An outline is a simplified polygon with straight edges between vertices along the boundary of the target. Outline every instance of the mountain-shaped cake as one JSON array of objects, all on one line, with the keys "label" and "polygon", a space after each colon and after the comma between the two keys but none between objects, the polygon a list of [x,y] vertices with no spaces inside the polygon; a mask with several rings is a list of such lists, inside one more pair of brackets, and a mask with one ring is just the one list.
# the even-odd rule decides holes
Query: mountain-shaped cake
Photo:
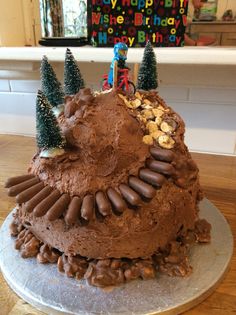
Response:
[{"label": "mountain-shaped cake", "polygon": [[[6,183],[9,196],[16,196],[17,207],[11,227],[11,234],[16,237],[16,247],[24,258],[35,257],[42,263],[57,263],[60,271],[78,279],[85,278],[90,284],[101,287],[120,284],[138,278],[147,279],[155,277],[158,272],[179,276],[188,275],[191,271],[188,256],[189,246],[195,242],[209,242],[210,225],[203,219],[198,218],[198,203],[202,198],[197,167],[184,143],[185,126],[183,120],[161,99],[156,90],[138,90],[133,94],[114,88],[106,91],[94,92],[85,86],[80,72],[71,52],[67,50],[65,73],[66,97],[45,56],[42,65],[42,91],[38,92],[36,108],[38,152],[33,157],[26,175],[10,178]],[[73,73],[72,80],[67,78]]]}]

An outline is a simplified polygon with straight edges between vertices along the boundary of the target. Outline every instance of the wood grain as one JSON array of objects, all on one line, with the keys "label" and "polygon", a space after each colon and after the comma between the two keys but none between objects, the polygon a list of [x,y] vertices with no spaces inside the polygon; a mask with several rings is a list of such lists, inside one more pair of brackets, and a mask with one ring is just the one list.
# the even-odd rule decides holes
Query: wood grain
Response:
[{"label": "wood grain", "polygon": [[[201,184],[207,198],[215,204],[218,209],[220,209],[230,224],[234,237],[234,246],[236,246],[236,157],[214,155],[193,153],[193,156],[199,167]],[[3,184],[8,177],[20,175],[26,172],[29,162],[35,151],[35,139],[27,137],[17,136],[0,135],[0,226],[5,218],[15,205],[14,198],[7,197]],[[223,281],[212,295],[199,305],[184,313],[186,315],[202,315],[206,314],[213,315],[230,315],[236,314],[236,250],[234,254],[232,261],[230,270]],[[43,314],[18,298],[8,286],[0,273],[0,315],[22,315],[31,314],[38,315]]]}]

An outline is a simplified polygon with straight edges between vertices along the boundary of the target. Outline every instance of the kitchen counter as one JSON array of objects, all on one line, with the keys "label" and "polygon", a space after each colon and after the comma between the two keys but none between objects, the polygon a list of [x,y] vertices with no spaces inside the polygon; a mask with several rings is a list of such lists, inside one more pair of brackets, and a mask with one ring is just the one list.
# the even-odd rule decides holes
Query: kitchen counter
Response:
[{"label": "kitchen counter", "polygon": [[[154,49],[158,59],[159,64],[196,65],[236,65],[236,48],[224,47],[188,47],[178,48],[172,47],[174,48],[156,48]],[[20,62],[23,64],[31,62],[41,62],[43,55],[46,55],[51,62],[64,62],[66,47],[0,47],[0,70],[5,68],[4,64],[11,62],[12,66],[11,69],[13,69],[15,64]],[[89,46],[85,46],[81,47],[73,47],[71,48],[76,59],[82,62],[110,63],[113,56],[113,48],[96,48]],[[128,63],[141,63],[144,48],[130,48],[128,54]]]},{"label": "kitchen counter", "polygon": [[216,39],[214,45],[225,46],[236,46],[236,21],[220,21],[216,20],[218,21],[195,21],[191,23],[190,22],[189,29],[190,33],[193,37],[197,34],[198,38],[199,37],[209,36]]}]

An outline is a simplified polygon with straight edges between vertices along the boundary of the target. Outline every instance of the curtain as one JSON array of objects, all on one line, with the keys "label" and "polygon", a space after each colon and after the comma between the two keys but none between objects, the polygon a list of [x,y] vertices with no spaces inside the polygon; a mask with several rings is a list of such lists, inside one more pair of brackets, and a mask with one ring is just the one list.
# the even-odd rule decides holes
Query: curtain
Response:
[{"label": "curtain", "polygon": [[43,26],[44,36],[47,37],[63,37],[64,35],[64,26],[63,17],[62,0],[41,0],[41,10]]}]

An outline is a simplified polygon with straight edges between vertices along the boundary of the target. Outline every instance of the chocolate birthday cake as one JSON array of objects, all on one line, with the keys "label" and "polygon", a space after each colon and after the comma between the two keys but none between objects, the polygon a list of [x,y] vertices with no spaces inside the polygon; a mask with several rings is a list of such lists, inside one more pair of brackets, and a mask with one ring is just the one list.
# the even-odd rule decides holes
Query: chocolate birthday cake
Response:
[{"label": "chocolate birthday cake", "polygon": [[[59,271],[77,279],[87,279],[89,284],[101,287],[120,284],[137,278],[148,279],[155,277],[159,273],[178,276],[188,275],[192,269],[189,262],[189,250],[194,242],[208,242],[210,238],[210,226],[205,220],[198,217],[198,204],[202,197],[199,181],[198,169],[184,142],[185,125],[181,117],[168,106],[155,90],[137,90],[135,94],[130,94],[125,91],[112,89],[104,92],[94,92],[87,88],[81,87],[77,93],[65,97],[57,116],[51,116],[52,107],[42,92],[38,93],[37,109],[38,151],[33,157],[26,175],[10,178],[6,183],[9,196],[16,196],[17,206],[11,226],[11,233],[16,239],[15,246],[20,252],[23,258],[34,257],[41,263],[57,263]],[[45,137],[52,132],[49,123],[56,124],[61,136],[59,145],[54,145],[52,150],[45,150]],[[43,133],[40,123],[42,117],[49,119]],[[53,142],[58,135],[55,130]]]}]

